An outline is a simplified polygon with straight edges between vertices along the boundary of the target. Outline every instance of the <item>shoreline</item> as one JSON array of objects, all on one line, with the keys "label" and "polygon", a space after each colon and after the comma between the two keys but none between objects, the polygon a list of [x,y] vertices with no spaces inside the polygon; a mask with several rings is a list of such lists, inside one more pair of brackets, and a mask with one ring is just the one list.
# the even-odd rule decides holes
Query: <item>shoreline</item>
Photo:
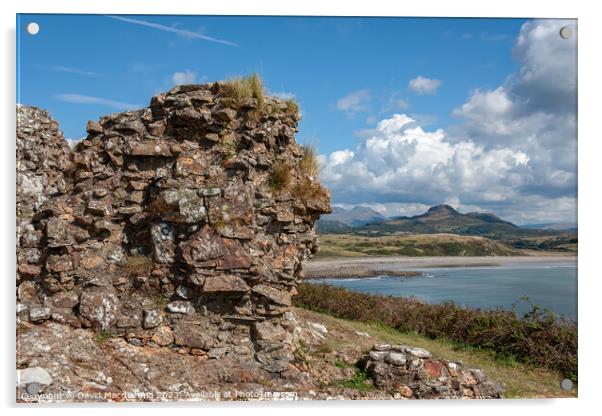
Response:
[{"label": "shoreline", "polygon": [[402,277],[415,277],[422,276],[424,272],[408,270],[408,269],[466,267],[497,267],[501,266],[538,264],[545,265],[577,263],[577,256],[561,255],[556,256],[550,255],[542,256],[456,257],[410,257],[398,256],[376,257],[340,258],[311,261],[305,265],[305,279],[322,278],[364,278],[382,275]]}]

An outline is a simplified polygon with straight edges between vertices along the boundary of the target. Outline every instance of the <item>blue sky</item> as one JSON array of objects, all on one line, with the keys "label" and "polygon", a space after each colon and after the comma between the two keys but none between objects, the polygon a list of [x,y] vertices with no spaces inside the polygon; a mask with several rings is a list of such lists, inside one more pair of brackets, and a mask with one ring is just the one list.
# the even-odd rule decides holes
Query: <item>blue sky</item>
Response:
[{"label": "blue sky", "polygon": [[[318,147],[324,167],[323,181],[332,188],[334,202],[343,205],[366,204],[391,215],[412,214],[435,202],[448,202],[464,210],[500,211],[518,222],[574,220],[574,206],[542,219],[546,197],[551,208],[555,198],[574,198],[576,184],[548,184],[533,176],[514,187],[522,187],[514,199],[500,200],[503,189],[483,200],[483,189],[466,192],[472,185],[459,183],[456,191],[443,182],[423,195],[419,191],[398,192],[395,188],[396,178],[384,178],[369,165],[383,162],[382,157],[369,150],[378,137],[385,137],[384,146],[394,153],[400,151],[399,160],[418,149],[394,147],[400,142],[411,143],[414,137],[405,136],[408,126],[417,125],[426,135],[423,144],[431,140],[455,146],[448,159],[432,161],[450,169],[460,152],[458,143],[472,143],[489,154],[474,153],[482,163],[502,156],[511,158],[523,171],[507,168],[498,182],[508,182],[510,175],[526,175],[524,169],[536,157],[507,141],[508,130],[493,132],[478,126],[474,118],[500,117],[490,103],[504,104],[504,97],[494,93],[502,87],[515,112],[519,109],[515,96],[529,103],[542,91],[524,89],[537,83],[523,81],[521,69],[537,58],[527,47],[517,50],[517,39],[525,29],[526,19],[457,19],[156,16],[47,15],[19,15],[18,20],[18,102],[48,109],[70,140],[84,137],[86,120],[95,120],[107,113],[146,106],[153,95],[170,88],[177,82],[206,82],[259,71],[270,93],[293,96],[299,101],[303,115],[297,140]],[[371,189],[358,188],[354,178],[341,179],[339,166],[348,169],[367,167]],[[398,119],[396,133],[386,133],[378,123],[390,119],[396,114],[412,118],[410,125]],[[543,205],[537,213],[521,217],[517,211],[535,203]],[[33,37],[23,30],[30,20],[40,24],[40,32]],[[386,160],[401,174],[410,166]],[[446,133],[443,142],[429,135],[439,129]],[[523,106],[519,108],[524,113],[541,114],[541,110]],[[556,170],[569,173],[572,159]],[[515,117],[507,120],[510,127],[521,123]],[[542,126],[545,117],[528,125]],[[350,152],[341,166],[342,152]],[[501,146],[509,152],[492,153]],[[510,117],[506,107],[502,118]],[[469,171],[462,166],[462,178]],[[529,42],[541,41],[534,35]]]}]

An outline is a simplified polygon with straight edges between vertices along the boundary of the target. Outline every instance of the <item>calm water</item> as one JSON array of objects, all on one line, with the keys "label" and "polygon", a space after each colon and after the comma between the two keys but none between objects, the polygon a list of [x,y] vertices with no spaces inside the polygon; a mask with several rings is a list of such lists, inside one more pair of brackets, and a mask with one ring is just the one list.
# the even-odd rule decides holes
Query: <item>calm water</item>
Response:
[{"label": "calm water", "polygon": [[519,298],[527,295],[531,302],[548,308],[571,319],[577,320],[577,266],[573,263],[548,265],[537,264],[525,265],[508,265],[496,267],[474,267],[414,269],[425,273],[426,277],[404,278],[387,276],[370,278],[311,279],[311,283],[325,283],[361,292],[398,296],[412,296],[430,303],[436,303],[451,300],[460,305],[471,307],[501,307],[511,309],[513,303],[518,303],[516,309],[521,314],[530,310],[530,306]]}]

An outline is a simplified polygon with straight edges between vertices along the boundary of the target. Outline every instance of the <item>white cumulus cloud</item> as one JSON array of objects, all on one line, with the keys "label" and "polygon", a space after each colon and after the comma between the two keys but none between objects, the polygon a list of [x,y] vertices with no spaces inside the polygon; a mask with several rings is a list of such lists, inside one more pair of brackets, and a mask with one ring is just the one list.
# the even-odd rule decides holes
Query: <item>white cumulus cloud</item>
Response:
[{"label": "white cumulus cloud", "polygon": [[76,104],[93,105],[98,105],[112,108],[120,110],[131,110],[136,109],[141,107],[140,105],[121,102],[119,101],[92,96],[80,94],[65,93],[63,94],[56,94],[54,97],[62,101]]},{"label": "white cumulus cloud", "polygon": [[516,178],[520,178],[528,168],[529,157],[523,152],[503,147],[487,150],[483,146],[468,140],[457,142],[448,141],[444,130],[426,131],[411,118],[404,114],[395,114],[391,118],[380,121],[375,129],[368,133],[355,149],[344,149],[320,158],[322,179],[343,203],[350,203],[354,200],[374,202],[437,203],[453,198],[486,201],[498,201],[512,195],[512,187],[518,184]]},{"label": "white cumulus cloud", "polygon": [[343,111],[350,115],[353,115],[360,112],[364,112],[369,110],[369,105],[372,99],[372,95],[370,90],[366,89],[362,89],[350,93],[346,95],[338,100],[336,106],[338,110]]},{"label": "white cumulus cloud", "polygon": [[180,71],[173,73],[171,79],[173,84],[175,85],[190,84],[194,84],[197,80],[197,72],[189,70]]},{"label": "white cumulus cloud", "polygon": [[[403,114],[396,114],[379,122],[375,129],[358,132],[359,144],[355,147],[320,156],[321,178],[332,189],[334,202],[341,204],[369,204],[390,213],[408,206],[417,209],[444,202],[466,211],[493,211],[502,217],[520,224],[576,220],[576,143],[576,23],[568,20],[534,20],[523,24],[512,51],[519,64],[518,70],[508,76],[504,83],[492,89],[475,89],[466,101],[454,110],[453,114],[462,122],[458,125],[436,130],[425,130],[421,119]],[[410,82],[410,88],[418,94],[435,93],[441,82],[420,76]],[[569,26],[574,36],[567,40],[560,38],[559,31],[562,26]]]},{"label": "white cumulus cloud", "polygon": [[435,94],[438,88],[442,85],[442,81],[438,79],[433,79],[421,76],[417,76],[417,77],[409,81],[408,85],[411,90],[420,95],[429,94]]}]

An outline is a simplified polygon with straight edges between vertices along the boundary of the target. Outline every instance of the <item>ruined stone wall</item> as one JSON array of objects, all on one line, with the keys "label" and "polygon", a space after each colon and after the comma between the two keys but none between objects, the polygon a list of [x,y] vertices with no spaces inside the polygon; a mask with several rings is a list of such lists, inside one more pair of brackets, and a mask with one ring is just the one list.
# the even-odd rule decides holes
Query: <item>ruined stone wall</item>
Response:
[{"label": "ruined stone wall", "polygon": [[19,315],[33,322],[56,321],[124,337],[133,344],[169,346],[181,352],[218,358],[228,355],[253,359],[271,371],[279,372],[290,359],[291,328],[286,317],[303,264],[318,248],[313,226],[320,214],[330,212],[329,194],[318,182],[308,153],[294,139],[299,117],[296,107],[274,97],[233,98],[225,83],[218,83],[180,86],[152,98],[149,108],[106,116],[87,125],[88,135],[71,151],[55,123],[44,110],[18,105],[17,148],[17,295]]}]

